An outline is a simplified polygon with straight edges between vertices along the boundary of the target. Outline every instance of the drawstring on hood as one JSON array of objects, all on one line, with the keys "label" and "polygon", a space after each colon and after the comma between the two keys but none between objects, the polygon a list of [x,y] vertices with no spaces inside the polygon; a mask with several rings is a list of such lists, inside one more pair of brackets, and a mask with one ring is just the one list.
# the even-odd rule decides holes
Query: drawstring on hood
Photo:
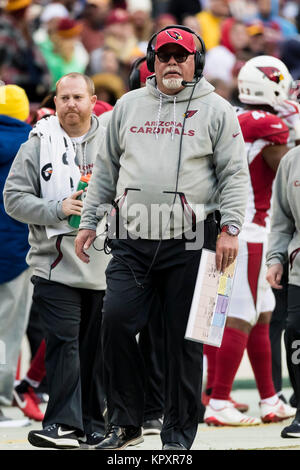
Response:
[{"label": "drawstring on hood", "polygon": [[171,132],[171,140],[174,140],[176,132],[176,106],[180,105],[182,102],[186,102],[188,104],[192,96],[194,98],[198,98],[203,97],[209,95],[214,91],[214,87],[202,77],[200,81],[196,82],[191,95],[190,88],[185,88],[175,95],[166,95],[158,89],[156,80],[154,76],[147,78],[146,86],[149,93],[152,95],[159,101],[157,115],[155,122],[155,126],[153,132],[157,141],[160,131],[159,126],[161,118],[162,112],[162,107],[169,104],[173,103],[173,117],[170,121],[170,125],[172,125]]},{"label": "drawstring on hood", "polygon": [[92,172],[89,166],[90,160],[88,163],[87,152],[87,146],[89,142],[93,139],[99,128],[99,122],[97,116],[92,115],[91,120],[91,126],[89,130],[83,139],[81,143],[76,143],[71,139],[73,147],[75,154],[75,158],[76,164],[80,167],[82,166],[81,170],[81,174],[85,176]]},{"label": "drawstring on hood", "polygon": [[173,124],[171,133],[171,137],[172,141],[174,139],[175,131],[176,115],[176,101],[177,97],[175,95],[173,102]]},{"label": "drawstring on hood", "polygon": [[87,175],[88,173],[88,169],[86,153],[87,146],[87,142],[85,140],[83,147],[83,161],[84,171],[84,175]]},{"label": "drawstring on hood", "polygon": [[162,107],[162,95],[160,92],[159,97],[159,107],[156,121],[155,126],[154,133],[157,140],[158,138],[158,128],[160,120],[161,111]]},{"label": "drawstring on hood", "polygon": [[[161,92],[159,94],[159,105],[157,117],[154,130],[155,138],[158,139],[159,125],[161,112],[162,106],[163,96]],[[176,123],[176,104],[177,96],[174,96],[173,103],[173,118],[171,134],[171,139],[174,140],[175,131]]]}]

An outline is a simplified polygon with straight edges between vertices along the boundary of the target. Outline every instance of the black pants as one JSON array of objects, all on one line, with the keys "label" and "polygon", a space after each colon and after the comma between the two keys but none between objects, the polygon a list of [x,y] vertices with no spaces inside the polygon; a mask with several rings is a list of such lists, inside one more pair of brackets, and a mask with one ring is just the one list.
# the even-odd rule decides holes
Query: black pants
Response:
[{"label": "black pants", "polygon": [[[27,338],[29,343],[31,355],[31,360],[33,359],[41,343],[44,338],[44,334],[43,329],[41,323],[40,316],[37,308],[35,302],[32,302],[26,333]],[[48,389],[46,375],[39,385],[35,390],[36,393],[48,393]]]},{"label": "black pants", "polygon": [[300,286],[293,285],[289,284],[288,289],[288,315],[285,333],[285,340],[286,352],[288,360],[287,363],[290,377],[297,401],[297,417],[300,418]]},{"label": "black pants", "polygon": [[282,389],[282,335],[286,327],[286,324],[288,312],[288,262],[284,266],[284,271],[281,282],[283,289],[272,289],[276,300],[276,305],[271,317],[270,328],[270,338],[272,357],[272,376],[276,392],[280,392]]},{"label": "black pants", "polygon": [[31,310],[30,309],[29,319],[26,332],[30,348],[31,354],[32,359],[37,351],[43,338],[43,330],[41,324],[39,313],[36,307],[35,303],[32,303]]},{"label": "black pants", "polygon": [[[107,279],[107,289],[104,301],[102,330],[104,361],[104,375],[108,404],[108,419],[111,424],[141,426],[143,422],[145,376],[143,360],[135,337],[148,322],[154,295],[159,292],[165,318],[166,332],[165,408],[163,429],[161,434],[162,442],[180,442],[187,448],[191,447],[196,434],[198,422],[198,405],[202,382],[202,344],[189,341],[184,339],[201,253],[200,249],[194,251],[185,249],[185,241],[173,239],[162,241],[156,260],[148,277],[145,277],[157,248],[159,242],[147,240],[126,240],[112,241],[112,258],[106,271]],[[217,226],[214,220],[204,223],[204,247],[214,249],[217,235]]]},{"label": "black pants", "polygon": [[102,370],[101,336],[102,308],[104,291],[74,288],[35,276],[33,277],[34,287],[33,301],[39,312],[44,331],[46,343],[46,354],[45,361],[49,395],[49,399],[43,423],[44,427],[50,424],[62,424],[86,433],[99,432],[104,432],[104,420],[102,414],[103,407]]},{"label": "black pants", "polygon": [[141,330],[139,337],[139,346],[143,359],[146,372],[145,377],[145,396],[144,421],[149,420],[157,419],[162,417],[164,412],[164,372],[165,368],[164,339],[164,318],[161,303],[158,294],[154,296],[153,305],[150,310],[150,316],[149,321],[145,327]]}]

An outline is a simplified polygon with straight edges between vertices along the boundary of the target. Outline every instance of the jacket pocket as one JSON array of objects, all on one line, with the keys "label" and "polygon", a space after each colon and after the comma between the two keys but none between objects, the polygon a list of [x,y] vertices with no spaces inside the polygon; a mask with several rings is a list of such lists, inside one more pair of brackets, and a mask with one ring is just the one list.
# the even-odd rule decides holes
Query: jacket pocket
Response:
[{"label": "jacket pocket", "polygon": [[300,247],[292,251],[289,257],[290,268],[290,272],[293,269],[294,261],[296,257],[300,251]]}]

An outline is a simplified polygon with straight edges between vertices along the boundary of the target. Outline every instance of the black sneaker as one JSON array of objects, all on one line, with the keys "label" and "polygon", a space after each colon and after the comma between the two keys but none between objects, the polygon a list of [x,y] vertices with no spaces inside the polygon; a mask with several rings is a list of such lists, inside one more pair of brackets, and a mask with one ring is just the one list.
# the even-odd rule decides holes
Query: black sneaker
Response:
[{"label": "black sneaker", "polygon": [[128,426],[122,427],[115,425],[110,425],[105,437],[100,444],[95,447],[96,450],[120,450],[125,448],[130,445],[132,446],[140,443],[144,441],[142,434],[142,428],[140,427]]},{"label": "black sneaker", "polygon": [[160,418],[157,419],[147,420],[143,423],[143,435],[157,435],[161,433],[163,420]]},{"label": "black sneaker", "polygon": [[104,438],[103,434],[96,432],[92,432],[94,433],[84,435],[83,437],[78,437],[79,445],[80,443],[80,448],[85,449],[92,449],[102,442]]},{"label": "black sneaker", "polygon": [[282,438],[300,438],[300,422],[296,419],[294,419],[292,423],[288,426],[287,426],[282,430],[281,435]]},{"label": "black sneaker", "polygon": [[36,447],[57,448],[79,448],[78,438],[74,429],[67,428],[64,426],[57,424],[52,424],[39,431],[35,430],[29,432],[28,436],[28,440],[32,445]]},{"label": "black sneaker", "polygon": [[163,446],[162,450],[187,450],[182,444],[178,443],[164,443]]}]

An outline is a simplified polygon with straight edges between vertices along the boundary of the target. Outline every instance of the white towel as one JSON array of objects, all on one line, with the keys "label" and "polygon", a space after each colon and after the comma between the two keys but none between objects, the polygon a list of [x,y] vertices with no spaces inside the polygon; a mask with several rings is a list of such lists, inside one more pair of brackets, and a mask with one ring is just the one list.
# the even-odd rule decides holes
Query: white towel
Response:
[{"label": "white towel", "polygon": [[[39,120],[31,132],[31,135],[38,135],[41,141],[40,150],[40,176],[41,196],[43,199],[60,201],[68,197],[76,191],[78,183],[80,179],[80,171],[75,162],[75,151],[71,139],[61,127],[57,116],[50,116],[50,117]],[[46,226],[47,237],[49,238],[74,231],[74,228],[70,227],[66,219],[56,224]]]}]

